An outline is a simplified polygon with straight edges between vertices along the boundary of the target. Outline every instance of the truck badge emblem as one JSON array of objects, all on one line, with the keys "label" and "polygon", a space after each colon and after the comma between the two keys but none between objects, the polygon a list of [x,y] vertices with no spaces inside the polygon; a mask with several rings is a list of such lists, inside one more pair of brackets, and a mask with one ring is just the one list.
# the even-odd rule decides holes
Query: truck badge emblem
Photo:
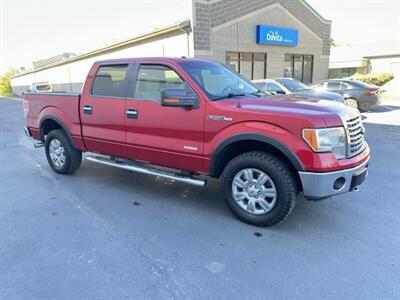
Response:
[{"label": "truck badge emblem", "polygon": [[212,115],[208,115],[208,120],[217,121],[232,121],[232,118],[223,116]]}]

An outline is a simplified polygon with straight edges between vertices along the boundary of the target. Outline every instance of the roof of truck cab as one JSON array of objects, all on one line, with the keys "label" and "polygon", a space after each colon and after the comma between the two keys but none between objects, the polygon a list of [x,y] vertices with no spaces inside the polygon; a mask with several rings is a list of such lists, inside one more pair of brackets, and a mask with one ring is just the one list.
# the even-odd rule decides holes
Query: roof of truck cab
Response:
[{"label": "roof of truck cab", "polygon": [[133,57],[131,58],[125,58],[111,59],[96,61],[97,64],[113,64],[118,63],[116,64],[127,63],[149,62],[153,61],[162,62],[167,62],[178,63],[190,61],[204,62],[208,62],[211,60],[197,58],[189,57]]}]

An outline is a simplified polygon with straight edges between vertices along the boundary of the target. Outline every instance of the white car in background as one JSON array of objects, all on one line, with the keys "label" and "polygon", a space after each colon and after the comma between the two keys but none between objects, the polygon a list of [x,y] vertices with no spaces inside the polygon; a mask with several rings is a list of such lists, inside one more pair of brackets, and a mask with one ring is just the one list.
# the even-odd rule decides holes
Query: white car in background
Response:
[{"label": "white car in background", "polygon": [[292,94],[304,97],[321,99],[335,101],[339,102],[344,103],[344,97],[337,93],[321,91],[317,91],[313,90],[309,87],[301,82],[291,78],[279,78],[277,79],[266,79],[254,80],[252,81],[257,87],[261,89],[269,92],[275,95],[278,94]]},{"label": "white car in background", "polygon": [[42,83],[37,83],[31,84],[31,86],[28,92],[38,92],[36,93],[45,92],[52,92],[53,90],[51,84],[44,82],[40,82]]}]

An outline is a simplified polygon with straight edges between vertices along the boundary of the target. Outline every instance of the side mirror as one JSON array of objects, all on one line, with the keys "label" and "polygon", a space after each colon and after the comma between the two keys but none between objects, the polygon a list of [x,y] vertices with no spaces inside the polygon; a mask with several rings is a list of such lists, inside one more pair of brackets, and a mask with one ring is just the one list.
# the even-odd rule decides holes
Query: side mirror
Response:
[{"label": "side mirror", "polygon": [[193,108],[197,108],[199,103],[198,102],[198,98],[196,94],[188,92],[188,91],[184,89],[169,88],[165,88],[161,90],[161,106],[172,107]]},{"label": "side mirror", "polygon": [[283,90],[278,90],[277,89],[276,94],[285,94],[287,93]]}]

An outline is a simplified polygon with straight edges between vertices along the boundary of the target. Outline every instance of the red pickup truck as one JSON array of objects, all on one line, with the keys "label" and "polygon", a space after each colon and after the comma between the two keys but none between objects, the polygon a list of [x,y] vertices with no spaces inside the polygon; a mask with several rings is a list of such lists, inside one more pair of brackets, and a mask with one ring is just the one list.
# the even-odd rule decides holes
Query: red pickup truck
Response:
[{"label": "red pickup truck", "polygon": [[88,161],[142,173],[159,176],[194,185],[205,186],[205,176],[219,178],[229,208],[241,221],[260,226],[270,226],[283,220],[292,210],[301,191],[306,198],[316,200],[355,190],[364,180],[367,174],[370,150],[364,139],[364,130],[359,112],[342,104],[329,101],[292,96],[276,96],[266,95],[250,82],[223,64],[206,60],[187,58],[135,58],[111,60],[96,62],[90,70],[81,93],[25,93],[24,98],[24,109],[26,117],[26,134],[37,141],[35,147],[44,146],[49,164],[56,173],[72,174],[80,167],[83,151]]}]

